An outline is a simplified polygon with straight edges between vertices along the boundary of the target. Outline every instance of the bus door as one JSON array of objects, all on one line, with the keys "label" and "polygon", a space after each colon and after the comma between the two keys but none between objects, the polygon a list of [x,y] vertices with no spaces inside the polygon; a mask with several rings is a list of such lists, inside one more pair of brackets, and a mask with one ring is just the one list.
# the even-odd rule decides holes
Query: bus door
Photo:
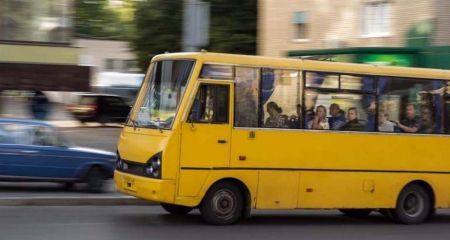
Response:
[{"label": "bus door", "polygon": [[194,102],[190,109],[187,121],[184,121],[182,125],[181,146],[181,158],[180,167],[185,169],[196,168],[229,167],[231,129],[230,114],[230,95],[231,83],[203,82],[198,87]]}]

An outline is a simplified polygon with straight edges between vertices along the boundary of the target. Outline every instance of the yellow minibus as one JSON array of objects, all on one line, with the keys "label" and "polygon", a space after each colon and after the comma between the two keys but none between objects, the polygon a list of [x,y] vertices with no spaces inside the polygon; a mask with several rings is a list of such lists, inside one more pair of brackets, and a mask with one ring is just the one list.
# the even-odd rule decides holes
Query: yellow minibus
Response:
[{"label": "yellow minibus", "polygon": [[199,208],[202,218],[210,224],[230,224],[250,216],[251,209],[339,209],[345,216],[364,217],[374,211],[378,211],[398,222],[405,224],[417,224],[431,218],[436,208],[450,208],[450,77],[450,71],[427,69],[391,67],[344,63],[199,52],[195,53],[174,53],[159,55],[152,60],[136,101],[118,141],[115,185],[120,192],[161,204],[171,214],[186,214],[195,208]]}]

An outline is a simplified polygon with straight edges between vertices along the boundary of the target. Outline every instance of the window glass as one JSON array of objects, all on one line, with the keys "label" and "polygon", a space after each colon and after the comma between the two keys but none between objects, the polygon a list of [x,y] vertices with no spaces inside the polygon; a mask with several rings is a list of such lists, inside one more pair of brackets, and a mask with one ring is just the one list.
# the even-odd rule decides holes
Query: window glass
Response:
[{"label": "window glass", "polygon": [[15,144],[15,139],[13,133],[13,129],[11,124],[0,124],[0,144]]},{"label": "window glass", "polygon": [[229,65],[224,65],[208,64],[204,64],[200,76],[200,78],[213,79],[233,79],[233,66]]},{"label": "window glass", "polygon": [[40,126],[34,128],[34,133],[32,136],[32,143],[33,145],[46,146],[57,146],[58,144],[58,139],[55,131],[48,127],[44,127]]},{"label": "window glass", "polygon": [[371,2],[364,3],[362,15],[363,20],[362,23],[362,34],[368,36],[386,35],[390,33],[390,21],[391,17],[390,8],[390,3],[387,1],[369,1]]},{"label": "window glass", "polygon": [[341,89],[354,90],[359,90],[367,92],[372,92],[374,89],[374,78],[370,76],[362,76],[344,75],[340,75],[341,86],[340,87]]},{"label": "window glass", "polygon": [[235,90],[235,118],[234,122],[236,127],[258,127],[258,112],[259,100],[258,96],[259,88],[259,68],[241,67],[236,67]]},{"label": "window glass", "polygon": [[105,100],[108,104],[109,106],[113,106],[118,107],[126,105],[124,101],[122,99],[115,97],[106,97]]},{"label": "window glass", "polygon": [[204,123],[228,123],[229,109],[229,87],[224,85],[202,84],[197,94],[195,101],[191,110],[189,122]]},{"label": "window glass", "polygon": [[388,132],[392,132],[392,124],[395,132],[412,133],[443,133],[443,95],[444,83],[440,81],[413,79],[383,77],[379,79],[378,87],[379,95],[379,124],[379,131]]},{"label": "window glass", "polygon": [[338,88],[339,86],[339,76],[336,74],[332,74],[316,72],[306,72],[305,78],[306,80],[306,87],[323,88]]},{"label": "window glass", "polygon": [[140,93],[143,97],[139,96],[139,102],[134,106],[133,111],[129,120],[128,125],[134,125],[138,127],[159,128],[163,128],[167,129],[171,128],[173,120],[187,84],[194,62],[190,60],[167,60],[163,61],[155,62],[150,77],[145,80],[150,81]]},{"label": "window glass", "polygon": [[374,95],[356,94],[326,93],[322,93],[318,91],[310,90],[305,92],[305,125],[307,129],[324,130],[362,131],[374,131],[375,125],[374,121],[376,105]]},{"label": "window glass", "polygon": [[91,96],[84,96],[82,97],[81,98],[79,104],[82,105],[92,105],[96,104],[97,100],[97,97]]},{"label": "window glass", "polygon": [[261,98],[263,109],[262,126],[269,128],[302,128],[301,112],[302,110],[301,101],[301,87],[299,71],[288,70],[284,70],[262,69],[262,94]]},{"label": "window glass", "polygon": [[446,94],[445,101],[446,121],[446,133],[449,134],[450,134],[450,81],[448,81],[447,84],[447,89]]}]

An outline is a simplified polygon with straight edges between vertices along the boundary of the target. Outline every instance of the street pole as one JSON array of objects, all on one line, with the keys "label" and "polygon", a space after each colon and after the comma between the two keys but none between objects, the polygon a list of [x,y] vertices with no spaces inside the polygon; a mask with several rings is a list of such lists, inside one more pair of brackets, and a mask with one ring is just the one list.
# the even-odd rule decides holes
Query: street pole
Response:
[{"label": "street pole", "polygon": [[200,48],[209,44],[209,15],[210,7],[209,3],[205,2],[201,2],[197,0],[184,0],[183,13],[183,33],[182,50],[186,52],[194,52],[199,51]]}]

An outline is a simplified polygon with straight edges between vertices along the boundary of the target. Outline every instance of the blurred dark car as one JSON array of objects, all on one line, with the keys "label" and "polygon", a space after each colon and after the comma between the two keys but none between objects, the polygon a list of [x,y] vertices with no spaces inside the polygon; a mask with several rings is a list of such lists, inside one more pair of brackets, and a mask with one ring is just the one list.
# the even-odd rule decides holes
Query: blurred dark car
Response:
[{"label": "blurred dark car", "polygon": [[69,112],[70,111],[75,118],[82,122],[98,122],[103,124],[113,122],[125,122],[131,108],[131,104],[129,100],[125,98],[115,95],[89,93],[80,94],[78,103],[65,106]]},{"label": "blurred dark car", "polygon": [[115,164],[116,154],[111,152],[74,146],[67,140],[52,126],[44,122],[31,120],[11,119],[0,118],[0,181],[22,181],[58,182],[65,183],[68,187],[75,183],[85,183],[88,190],[94,192],[98,192],[102,191],[105,182],[108,178],[112,178]]}]

